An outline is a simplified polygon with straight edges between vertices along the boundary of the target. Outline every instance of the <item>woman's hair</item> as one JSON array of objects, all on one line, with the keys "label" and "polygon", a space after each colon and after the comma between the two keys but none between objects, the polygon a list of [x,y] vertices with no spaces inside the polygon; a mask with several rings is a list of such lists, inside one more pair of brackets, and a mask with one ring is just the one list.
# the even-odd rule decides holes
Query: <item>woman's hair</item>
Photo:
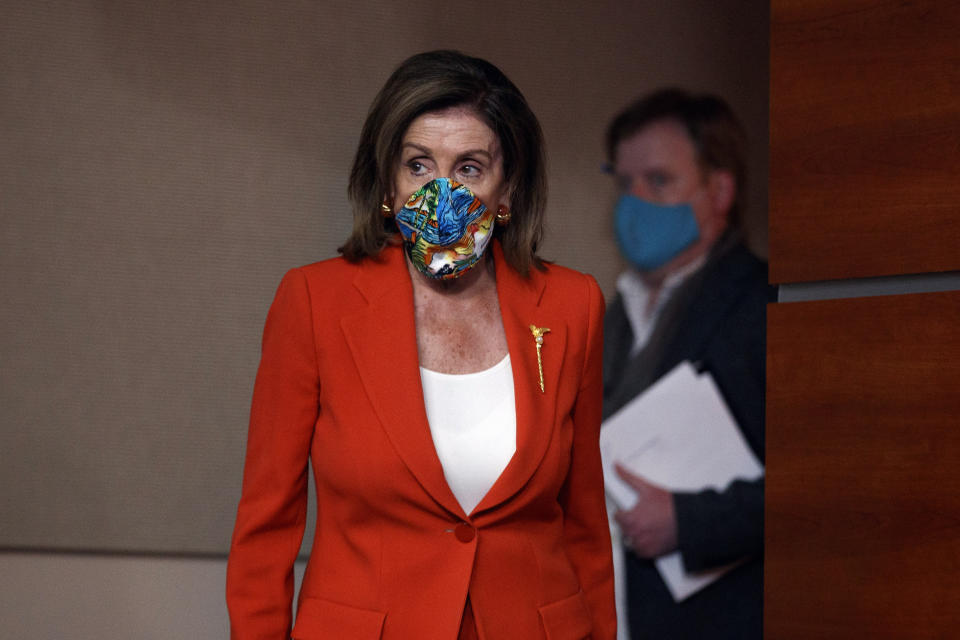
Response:
[{"label": "woman's hair", "polygon": [[678,88],[665,88],[645,96],[629,105],[612,120],[606,133],[606,150],[608,162],[614,164],[618,145],[650,124],[664,120],[675,120],[683,126],[695,148],[698,162],[704,170],[726,170],[734,175],[736,186],[736,195],[728,215],[732,227],[738,226],[742,220],[747,178],[746,160],[747,152],[746,134],[742,125],[727,102],[718,96],[706,94],[694,94]]},{"label": "woman's hair", "polygon": [[496,67],[487,61],[454,51],[439,50],[414,55],[399,65],[374,100],[362,130],[349,181],[348,192],[353,211],[354,224],[351,235],[339,250],[348,260],[357,261],[367,256],[375,256],[398,233],[394,221],[383,216],[381,206],[385,197],[392,193],[394,173],[398,168],[402,138],[412,121],[422,114],[458,106],[472,109],[496,134],[502,151],[504,176],[508,186],[512,217],[508,225],[495,227],[495,236],[500,240],[507,262],[521,274],[527,275],[531,266],[543,267],[535,252],[543,235],[543,220],[547,189],[542,132],[538,121],[517,87]]}]

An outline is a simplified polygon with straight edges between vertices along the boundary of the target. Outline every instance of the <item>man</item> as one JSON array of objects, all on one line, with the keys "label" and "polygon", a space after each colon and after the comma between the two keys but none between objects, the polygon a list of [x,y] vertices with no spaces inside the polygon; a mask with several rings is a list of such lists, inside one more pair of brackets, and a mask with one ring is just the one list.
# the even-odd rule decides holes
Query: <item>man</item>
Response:
[{"label": "man", "polygon": [[[617,241],[631,267],[617,279],[618,294],[605,319],[604,414],[607,418],[683,361],[711,374],[747,443],[760,462],[764,456],[765,304],[772,299],[765,264],[751,255],[738,232],[746,177],[744,131],[728,105],[720,99],[674,89],[658,91],[629,106],[612,121],[606,136],[609,163],[622,192],[614,214]],[[763,480],[733,482],[722,491],[670,492],[620,467],[619,473],[637,493],[637,505],[614,514],[625,545],[626,600],[631,638],[714,639],[748,640],[762,637]],[[652,562],[656,557],[679,550],[686,571],[701,571],[742,561],[718,580],[680,602],[675,602]]]}]

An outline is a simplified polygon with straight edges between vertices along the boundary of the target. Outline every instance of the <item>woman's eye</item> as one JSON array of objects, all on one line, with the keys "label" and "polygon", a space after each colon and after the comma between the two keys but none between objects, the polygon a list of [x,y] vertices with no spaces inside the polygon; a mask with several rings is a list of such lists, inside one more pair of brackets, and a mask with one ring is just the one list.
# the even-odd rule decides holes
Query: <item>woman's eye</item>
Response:
[{"label": "woman's eye", "polygon": [[408,161],[408,166],[412,173],[416,175],[422,175],[426,171],[426,167],[421,163],[417,161]]},{"label": "woman's eye", "polygon": [[480,173],[480,169],[474,165],[463,165],[459,170],[460,173],[468,177],[477,177]]}]

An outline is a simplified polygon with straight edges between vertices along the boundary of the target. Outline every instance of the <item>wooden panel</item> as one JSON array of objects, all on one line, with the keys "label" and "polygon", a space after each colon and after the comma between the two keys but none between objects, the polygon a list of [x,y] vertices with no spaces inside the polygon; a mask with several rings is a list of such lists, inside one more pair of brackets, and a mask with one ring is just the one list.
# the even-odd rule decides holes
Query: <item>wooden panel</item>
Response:
[{"label": "wooden panel", "polygon": [[960,3],[940,1],[876,2],[869,0],[773,0],[771,10],[770,281],[788,282],[956,270],[960,269],[960,50]]},{"label": "wooden panel", "polygon": [[779,640],[828,638],[923,639],[956,637],[960,605],[960,292],[952,292],[770,305],[768,316],[767,474],[765,620],[766,637]]}]

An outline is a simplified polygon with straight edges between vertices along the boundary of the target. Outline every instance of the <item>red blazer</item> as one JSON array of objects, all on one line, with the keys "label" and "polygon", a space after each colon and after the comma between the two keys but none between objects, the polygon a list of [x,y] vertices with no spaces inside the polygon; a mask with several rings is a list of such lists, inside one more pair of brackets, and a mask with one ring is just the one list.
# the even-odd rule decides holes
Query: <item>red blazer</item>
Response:
[{"label": "red blazer", "polygon": [[[616,632],[610,540],[605,510],[598,439],[601,418],[602,294],[591,277],[553,265],[524,279],[506,264],[498,242],[494,244],[498,296],[513,370],[517,421],[517,452],[473,514],[464,513],[447,484],[428,429],[420,381],[411,283],[401,248],[388,246],[379,259],[354,264],[338,258],[291,270],[282,281],[267,318],[254,393],[242,493],[228,562],[227,597],[233,639],[286,639],[291,635],[294,561],[305,529],[308,457],[312,460],[318,507],[315,537],[299,598],[293,637],[369,640],[455,640],[468,592],[481,640],[612,640]],[[529,325],[549,327],[542,348],[544,391],[540,391],[536,349]]]}]

